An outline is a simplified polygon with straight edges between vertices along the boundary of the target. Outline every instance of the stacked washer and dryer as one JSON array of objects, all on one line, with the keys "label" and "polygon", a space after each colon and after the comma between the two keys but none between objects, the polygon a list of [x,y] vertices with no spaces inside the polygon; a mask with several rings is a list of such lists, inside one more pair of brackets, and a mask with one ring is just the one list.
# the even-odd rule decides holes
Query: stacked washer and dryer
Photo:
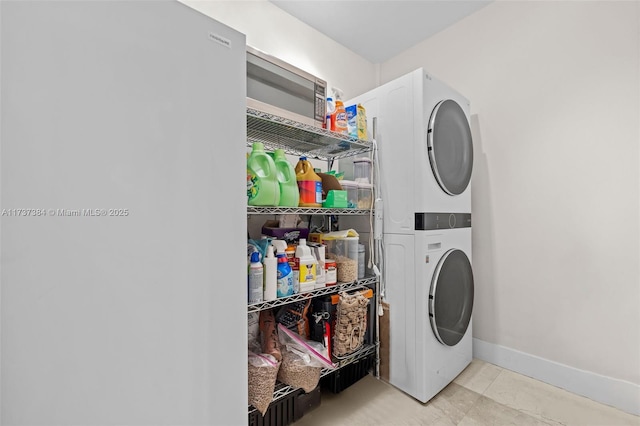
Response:
[{"label": "stacked washer and dryer", "polygon": [[471,265],[471,205],[470,182],[473,163],[473,151],[469,120],[469,101],[457,92],[431,76],[421,68],[349,101],[362,103],[366,108],[368,120],[376,119],[376,137],[380,169],[378,181],[384,208],[383,219],[383,268],[384,298],[389,304],[389,382],[421,402],[427,402],[452,381],[472,361],[472,312],[474,297],[474,283]]}]

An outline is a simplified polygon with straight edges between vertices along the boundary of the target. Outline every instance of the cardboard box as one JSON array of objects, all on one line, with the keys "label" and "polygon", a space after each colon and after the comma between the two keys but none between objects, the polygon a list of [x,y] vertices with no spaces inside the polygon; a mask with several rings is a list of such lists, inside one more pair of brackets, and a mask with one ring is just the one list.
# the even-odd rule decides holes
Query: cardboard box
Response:
[{"label": "cardboard box", "polygon": [[297,241],[301,238],[307,239],[309,234],[309,228],[282,228],[278,227],[278,220],[269,220],[271,221],[266,221],[261,230],[262,234],[269,237],[280,239],[287,241],[288,243]]},{"label": "cardboard box", "polygon": [[321,244],[323,241],[323,235],[325,234],[319,233],[309,233],[308,236],[307,241]]}]

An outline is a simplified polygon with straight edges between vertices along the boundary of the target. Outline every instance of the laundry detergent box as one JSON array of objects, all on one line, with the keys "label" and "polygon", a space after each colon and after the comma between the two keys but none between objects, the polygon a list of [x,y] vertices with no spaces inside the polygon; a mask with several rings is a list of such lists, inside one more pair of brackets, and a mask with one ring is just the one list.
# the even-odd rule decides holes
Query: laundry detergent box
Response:
[{"label": "laundry detergent box", "polygon": [[367,126],[366,111],[363,105],[358,103],[357,108],[357,137],[362,140],[368,140],[367,133]]},{"label": "laundry detergent box", "polygon": [[355,105],[346,106],[345,109],[347,116],[347,128],[349,136],[358,138],[357,115],[357,105],[353,104]]}]

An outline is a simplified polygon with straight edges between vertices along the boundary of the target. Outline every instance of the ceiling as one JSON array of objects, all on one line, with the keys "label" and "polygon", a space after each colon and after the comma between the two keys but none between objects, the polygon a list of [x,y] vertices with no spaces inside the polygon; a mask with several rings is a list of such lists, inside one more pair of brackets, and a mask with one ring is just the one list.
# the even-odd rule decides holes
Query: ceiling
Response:
[{"label": "ceiling", "polygon": [[373,63],[381,63],[391,58],[489,4],[492,0],[416,0],[410,1],[400,0],[340,1],[318,0],[269,0],[275,5]]}]

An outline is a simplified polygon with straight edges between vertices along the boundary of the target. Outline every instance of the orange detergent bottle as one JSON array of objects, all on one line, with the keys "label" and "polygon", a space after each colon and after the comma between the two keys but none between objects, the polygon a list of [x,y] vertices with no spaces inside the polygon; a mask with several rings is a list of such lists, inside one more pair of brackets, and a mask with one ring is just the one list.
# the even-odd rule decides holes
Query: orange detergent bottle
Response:
[{"label": "orange detergent bottle", "polygon": [[322,180],[315,172],[312,165],[305,156],[302,156],[297,164],[295,168],[297,182],[299,190],[299,207],[322,207]]},{"label": "orange detergent bottle", "polygon": [[338,133],[344,134],[348,134],[348,122],[347,113],[342,100],[338,96],[335,102],[336,109],[335,110],[335,129],[331,129]]}]

